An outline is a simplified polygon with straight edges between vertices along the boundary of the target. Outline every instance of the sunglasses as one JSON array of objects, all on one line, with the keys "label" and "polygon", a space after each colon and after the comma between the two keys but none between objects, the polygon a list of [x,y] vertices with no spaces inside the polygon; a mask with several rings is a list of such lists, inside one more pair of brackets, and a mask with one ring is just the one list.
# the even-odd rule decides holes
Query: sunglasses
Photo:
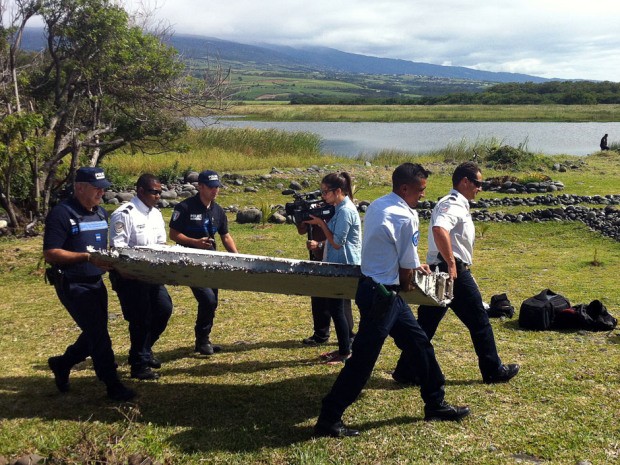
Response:
[{"label": "sunglasses", "polygon": [[480,181],[476,179],[467,178],[470,182],[474,184],[477,188],[481,188],[483,184],[483,181]]},{"label": "sunglasses", "polygon": [[152,189],[145,189],[146,191],[147,192],[154,195],[160,195],[162,194],[162,190]]}]

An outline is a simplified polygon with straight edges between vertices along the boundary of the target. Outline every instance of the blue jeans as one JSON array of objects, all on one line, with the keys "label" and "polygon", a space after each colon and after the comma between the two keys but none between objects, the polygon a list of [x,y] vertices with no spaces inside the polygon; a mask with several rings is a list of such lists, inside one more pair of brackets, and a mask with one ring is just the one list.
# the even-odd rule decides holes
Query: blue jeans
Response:
[{"label": "blue jeans", "polygon": [[[449,306],[468,329],[478,358],[479,369],[483,377],[495,374],[502,364],[496,346],[492,327],[485,309],[479,289],[469,269],[462,269],[454,282],[454,297]],[[432,339],[440,322],[447,311],[448,307],[420,306],[418,310],[418,322],[429,338]],[[406,354],[402,354],[397,364],[395,372],[404,379],[409,379],[416,374],[416,370],[411,360],[407,358]],[[440,263],[439,268],[442,272],[448,269]]]},{"label": "blue jeans", "polygon": [[345,409],[354,402],[369,379],[384,342],[388,335],[393,338],[398,348],[409,355],[420,375],[422,400],[428,405],[435,406],[443,401],[445,380],[435,357],[433,346],[417,322],[409,306],[400,296],[396,297],[387,312],[379,317],[373,314],[372,307],[373,296],[376,286],[370,278],[362,278],[359,282],[355,300],[360,312],[360,321],[357,334],[353,343],[351,358],[348,359],[336,380],[331,390],[323,400],[319,421],[330,424],[340,421]]}]

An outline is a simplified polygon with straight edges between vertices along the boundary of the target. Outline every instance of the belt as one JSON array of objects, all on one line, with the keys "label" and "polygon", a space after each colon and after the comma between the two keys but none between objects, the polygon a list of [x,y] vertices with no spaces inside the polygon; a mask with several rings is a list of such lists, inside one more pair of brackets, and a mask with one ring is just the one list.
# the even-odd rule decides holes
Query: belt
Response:
[{"label": "belt", "polygon": [[92,284],[96,283],[102,279],[102,275],[96,275],[92,276],[78,276],[73,278],[67,277],[65,276],[68,282],[75,284],[81,284],[79,283],[88,284]]},{"label": "belt", "polygon": [[[397,293],[402,290],[400,285],[384,285],[386,284],[382,285],[388,290],[393,291]],[[368,280],[374,284],[380,284],[378,283],[377,283],[371,278],[367,276],[362,275],[361,280]]]}]

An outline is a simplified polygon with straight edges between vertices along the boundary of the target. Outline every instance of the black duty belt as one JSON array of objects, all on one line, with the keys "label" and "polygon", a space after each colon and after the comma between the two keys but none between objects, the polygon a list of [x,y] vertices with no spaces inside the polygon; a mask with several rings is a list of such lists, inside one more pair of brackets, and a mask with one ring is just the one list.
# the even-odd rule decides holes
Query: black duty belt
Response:
[{"label": "black duty belt", "polygon": [[[382,285],[388,290],[393,291],[397,293],[402,290],[400,285]],[[362,281],[366,281],[374,284],[378,284],[372,278],[362,275],[361,279]]]}]

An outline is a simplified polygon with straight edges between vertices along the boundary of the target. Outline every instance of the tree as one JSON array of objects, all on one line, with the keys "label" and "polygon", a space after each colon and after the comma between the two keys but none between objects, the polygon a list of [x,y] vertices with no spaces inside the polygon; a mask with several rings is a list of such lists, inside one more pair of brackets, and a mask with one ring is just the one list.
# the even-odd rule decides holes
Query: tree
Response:
[{"label": "tree", "polygon": [[[5,93],[2,98],[6,111],[0,109],[0,121],[12,113],[28,112],[41,117],[41,125],[28,125],[31,135],[45,136],[45,144],[26,144],[28,158],[32,183],[31,199],[37,199],[34,205],[20,205],[25,211],[9,220],[14,228],[20,226],[29,215],[43,216],[47,213],[52,195],[72,177],[78,165],[96,166],[110,152],[129,145],[136,150],[143,150],[146,145],[157,143],[164,149],[187,128],[183,118],[190,108],[202,108],[203,115],[224,109],[224,96],[228,75],[219,68],[200,79],[189,77],[176,51],[157,36],[132,23],[132,18],[119,3],[112,0],[21,0],[17,2],[19,20],[14,28],[3,33],[11,47],[3,47],[2,55],[20,47],[17,35],[13,32],[36,14],[44,20],[47,47],[38,60],[22,54],[22,59],[28,58],[26,67],[18,68],[15,60],[5,60],[11,72],[2,76],[20,92]],[[0,182],[0,191],[16,209],[19,203],[6,194],[6,182],[3,178]],[[25,110],[19,99],[29,102]]]}]

